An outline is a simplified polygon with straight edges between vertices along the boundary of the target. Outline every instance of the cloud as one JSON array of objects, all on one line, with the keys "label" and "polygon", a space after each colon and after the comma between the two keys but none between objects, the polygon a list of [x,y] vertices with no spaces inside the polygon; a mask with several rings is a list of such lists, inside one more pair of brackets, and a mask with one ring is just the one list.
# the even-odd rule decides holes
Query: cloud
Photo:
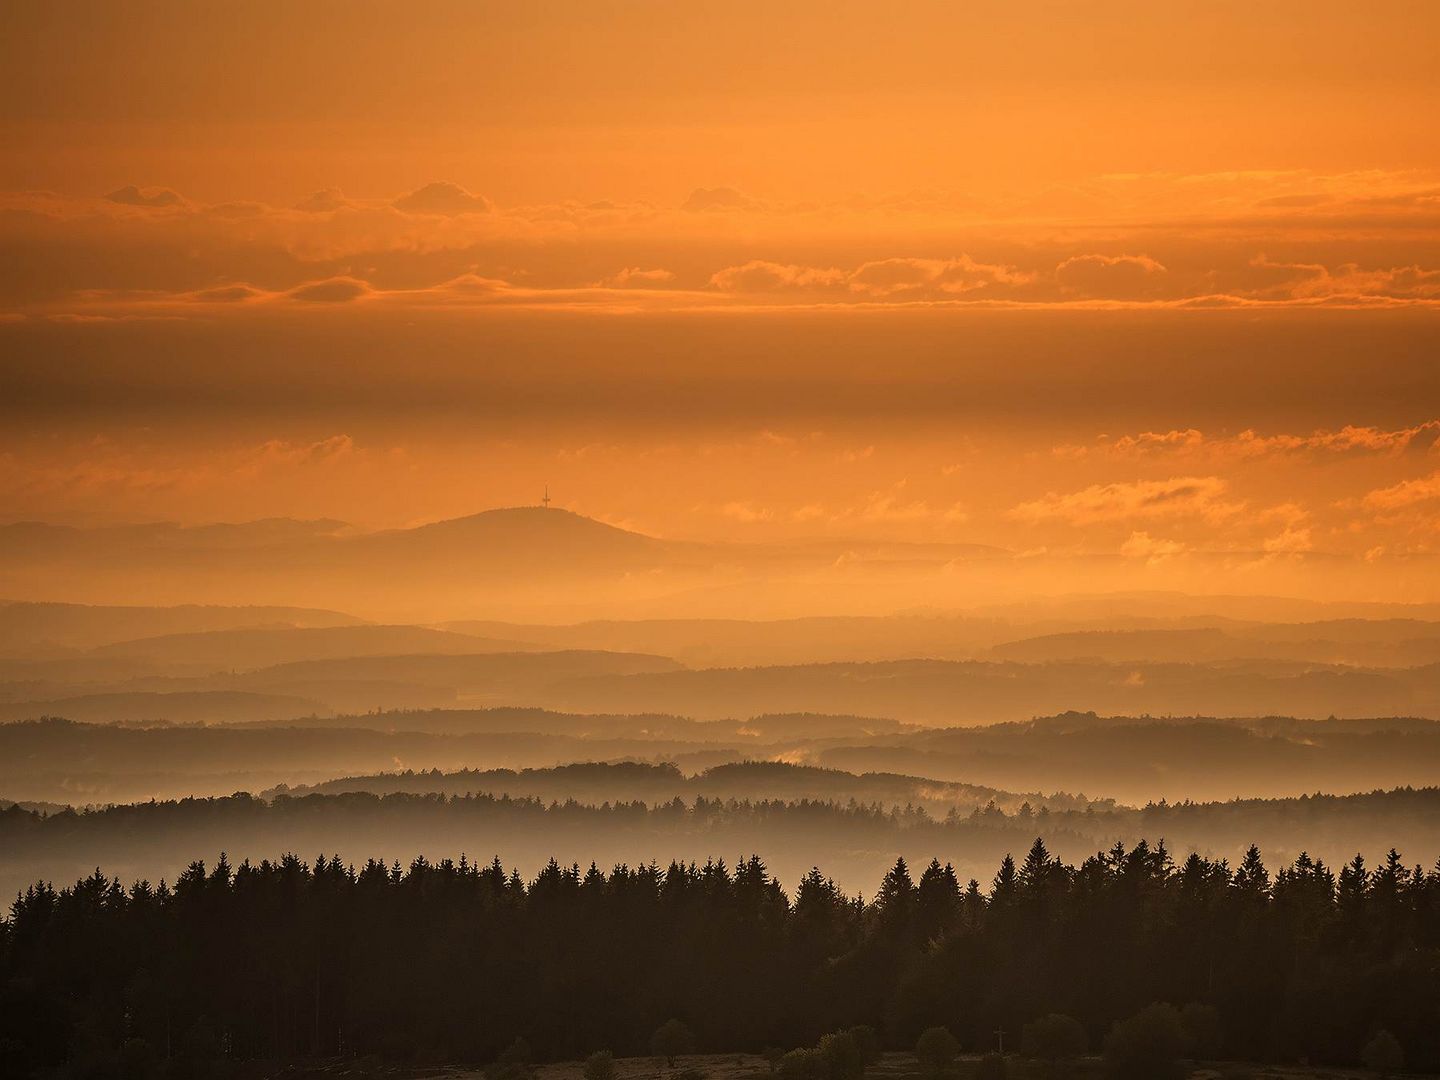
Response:
[{"label": "cloud", "polygon": [[1440,420],[1432,420],[1407,428],[1388,430],[1370,426],[1347,425],[1337,430],[1318,430],[1308,435],[1279,434],[1268,436],[1259,435],[1252,430],[1243,431],[1234,441],[1234,446],[1243,457],[1275,453],[1315,452],[1344,453],[1352,452],[1397,453],[1427,442],[1434,448],[1440,436]]},{"label": "cloud", "polygon": [[722,516],[747,524],[767,522],[773,518],[773,513],[769,508],[759,507],[748,501],[731,501],[721,506],[719,511]]},{"label": "cloud", "polygon": [[340,276],[332,278],[308,283],[290,290],[287,295],[294,300],[324,303],[341,303],[353,301],[373,293],[371,286],[365,281],[346,276]]},{"label": "cloud", "polygon": [[1205,440],[1202,432],[1197,429],[1174,429],[1164,433],[1144,432],[1137,435],[1125,435],[1111,444],[1111,448],[1118,453],[1141,452],[1156,449],[1172,450],[1179,449],[1191,449],[1203,444]]},{"label": "cloud", "polygon": [[206,303],[234,303],[263,298],[270,294],[246,284],[241,283],[196,291],[191,295],[195,301]]},{"label": "cloud", "polygon": [[1429,301],[1440,298],[1440,271],[1423,268],[1416,263],[1408,266],[1365,268],[1352,261],[1333,267],[1320,263],[1274,261],[1261,253],[1250,260],[1249,268],[1257,280],[1250,293],[1259,298],[1275,300],[1306,301],[1362,300]]},{"label": "cloud", "polygon": [[901,480],[888,491],[873,492],[858,509],[858,517],[869,522],[913,522],[926,520],[932,516],[933,511],[925,500],[905,500],[902,495],[907,482]]},{"label": "cloud", "polygon": [[1049,493],[1041,498],[1019,504],[1010,511],[1011,517],[1032,522],[1058,520],[1077,525],[1135,519],[1183,517],[1201,517],[1212,520],[1232,515],[1240,509],[1240,505],[1224,501],[1228,483],[1220,477],[1207,476],[1099,484],[1069,493]]},{"label": "cloud", "polygon": [[1134,531],[1118,550],[1123,557],[1156,561],[1185,553],[1188,549],[1186,545],[1177,541],[1152,537],[1147,531]]},{"label": "cloud", "polygon": [[1069,257],[1055,267],[1055,278],[1063,291],[1073,295],[1109,298],[1134,298],[1155,294],[1157,279],[1166,273],[1166,267],[1147,255],[1122,255],[1084,254]]},{"label": "cloud", "polygon": [[[1409,223],[1414,214],[1430,214],[1440,228],[1440,192],[1434,177],[1358,174],[1337,179],[1313,174],[1249,173],[1200,176],[1141,175],[1093,179],[1090,203],[1046,207],[1044,216],[1026,216],[1022,202],[986,204],[925,194],[771,206],[732,188],[699,189],[678,208],[624,200],[586,204],[573,200],[495,209],[484,196],[439,180],[394,199],[355,199],[330,186],[286,207],[242,200],[211,206],[187,201],[168,189],[125,187],[109,196],[78,198],[50,192],[0,192],[0,245],[22,260],[44,263],[45,274],[0,276],[0,307],[45,316],[60,312],[117,316],[126,305],[184,304],[220,283],[255,282],[279,295],[321,279],[350,275],[370,281],[394,303],[427,303],[434,289],[463,275],[524,283],[503,293],[506,303],[606,307],[618,311],[861,305],[1114,309],[1440,308],[1440,269],[1424,266],[1401,228],[1376,232],[1373,222]],[[1363,229],[1336,215],[1363,202],[1374,211]],[[1303,196],[1255,216],[1257,201]],[[1154,212],[1144,219],[1119,213],[1126,207]],[[709,282],[705,288],[676,288],[676,281]],[[593,267],[622,268],[606,278]],[[1105,235],[1104,250],[1086,237]],[[233,304],[236,313],[260,305]]]},{"label": "cloud", "polygon": [[166,493],[210,491],[231,480],[250,484],[262,476],[268,481],[310,468],[363,459],[366,455],[347,434],[337,434],[311,442],[294,442],[282,439],[228,449],[198,459],[189,453],[173,458],[139,455],[105,439],[96,439],[78,448],[78,458],[41,463],[9,453],[0,453],[0,492],[9,497],[66,494],[92,495],[110,492]]},{"label": "cloud", "polygon": [[808,289],[832,289],[843,284],[846,279],[845,271],[778,263],[761,260],[753,260],[745,264],[727,267],[714,273],[709,280],[711,287],[727,292],[746,293],[768,293]]},{"label": "cloud", "polygon": [[1149,456],[1165,454],[1202,454],[1211,458],[1245,460],[1274,456],[1313,454],[1400,454],[1413,449],[1440,447],[1440,420],[1430,420],[1407,428],[1389,429],[1366,425],[1346,425],[1337,429],[1318,429],[1307,434],[1279,433],[1266,435],[1249,428],[1231,437],[1212,437],[1195,428],[1128,434],[1113,439],[1101,435],[1094,445],[1062,444],[1051,449],[1059,457],[1082,458],[1095,451],[1118,456]]},{"label": "cloud", "polygon": [[603,287],[618,288],[651,288],[664,285],[674,280],[675,276],[672,272],[664,269],[646,269],[639,267],[627,267],[599,284]]},{"label": "cloud", "polygon": [[1423,477],[1404,481],[1391,486],[1370,491],[1363,499],[1364,505],[1374,510],[1393,510],[1405,508],[1414,504],[1440,498],[1440,470]]},{"label": "cloud", "polygon": [[353,206],[351,202],[345,198],[342,191],[336,187],[329,187],[313,193],[295,205],[295,210],[307,213],[326,213]]},{"label": "cloud", "polygon": [[435,181],[395,200],[392,205],[397,209],[410,213],[450,216],[474,213],[490,213],[493,207],[489,200],[482,195],[472,193],[456,184],[446,181]]},{"label": "cloud", "polygon": [[997,285],[1018,285],[1033,282],[1037,275],[1009,266],[977,262],[966,254],[952,259],[893,258],[868,262],[857,267],[848,277],[847,282],[852,292],[871,297],[889,297],[921,294],[945,296],[969,293]]},{"label": "cloud", "polygon": [[952,297],[992,287],[1025,284],[1034,280],[1035,275],[1005,265],[980,263],[963,254],[951,259],[900,257],[866,262],[850,270],[758,260],[718,270],[710,277],[710,287],[734,293],[771,293],[798,291],[841,293],[862,300],[910,300]]},{"label": "cloud", "polygon": [[759,203],[731,187],[718,187],[712,189],[698,188],[693,191],[681,206],[682,211],[697,212],[743,210],[757,208]]},{"label": "cloud", "polygon": [[1288,527],[1279,534],[1263,541],[1262,546],[1263,550],[1272,554],[1298,554],[1311,551],[1314,547],[1311,535],[1311,530],[1307,527]]},{"label": "cloud", "polygon": [[433,295],[448,294],[459,297],[491,297],[512,290],[511,284],[503,279],[491,278],[471,273],[454,278],[433,287],[415,292]]},{"label": "cloud", "polygon": [[269,440],[254,449],[248,456],[242,467],[260,469],[278,466],[293,467],[331,463],[356,453],[357,449],[353,440],[348,434],[338,434],[310,443],[296,443],[278,439]]},{"label": "cloud", "polygon": [[108,201],[122,205],[151,208],[164,208],[184,205],[184,199],[177,193],[167,188],[149,188],[143,190],[133,185],[128,185],[109,193],[106,197]]}]

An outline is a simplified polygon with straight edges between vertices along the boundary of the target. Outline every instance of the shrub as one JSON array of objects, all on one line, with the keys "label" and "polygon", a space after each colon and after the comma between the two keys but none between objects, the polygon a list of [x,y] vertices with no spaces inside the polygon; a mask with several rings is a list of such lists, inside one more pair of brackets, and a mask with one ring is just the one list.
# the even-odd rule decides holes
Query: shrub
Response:
[{"label": "shrub", "polygon": [[1082,1056],[1088,1048],[1088,1036],[1083,1026],[1074,1018],[1064,1014],[1052,1013],[1027,1024],[1022,1030],[1021,1049],[1024,1055],[1046,1061],[1052,1064]]},{"label": "shrub", "polygon": [[850,1032],[836,1032],[822,1037],[816,1047],[821,1070],[827,1080],[860,1080],[865,1070],[865,1063],[859,1043]]},{"label": "shrub", "polygon": [[1388,1031],[1382,1029],[1369,1039],[1361,1051],[1361,1059],[1366,1068],[1380,1076],[1388,1076],[1403,1069],[1405,1065],[1403,1049],[1397,1039]]},{"label": "shrub", "polygon": [[584,1065],[583,1074],[584,1080],[614,1080],[617,1072],[613,1055],[609,1050],[601,1050],[590,1055]]},{"label": "shrub", "polygon": [[526,1080],[531,1074],[531,1051],[528,1043],[521,1037],[517,1037],[497,1059],[484,1070],[487,1080]]},{"label": "shrub", "polygon": [[1179,1080],[1186,1074],[1180,1060],[1188,1044],[1179,1012],[1169,1004],[1152,1004],[1139,1012],[1114,1024],[1105,1042],[1105,1056],[1111,1075],[1121,1080]]},{"label": "shrub", "polygon": [[1181,1012],[1181,1022],[1187,1038],[1189,1055],[1197,1058],[1212,1059],[1219,1056],[1221,1043],[1221,1029],[1219,1015],[1214,1006],[1191,1002]]},{"label": "shrub", "polygon": [[915,1053],[922,1070],[929,1076],[941,1076],[953,1063],[959,1051],[959,1043],[945,1027],[931,1027],[922,1032],[917,1041]]},{"label": "shrub", "polygon": [[677,1019],[670,1019],[655,1031],[651,1039],[651,1049],[655,1056],[664,1057],[669,1068],[674,1068],[677,1057],[692,1051],[694,1043],[694,1037],[689,1026]]},{"label": "shrub", "polygon": [[849,1033],[855,1040],[860,1050],[862,1060],[866,1066],[874,1064],[880,1059],[881,1048],[878,1036],[874,1028],[868,1025],[859,1025],[849,1029]]},{"label": "shrub", "polygon": [[820,1064],[820,1060],[815,1050],[806,1048],[798,1048],[781,1055],[777,1065],[777,1071],[782,1080],[822,1080]]}]

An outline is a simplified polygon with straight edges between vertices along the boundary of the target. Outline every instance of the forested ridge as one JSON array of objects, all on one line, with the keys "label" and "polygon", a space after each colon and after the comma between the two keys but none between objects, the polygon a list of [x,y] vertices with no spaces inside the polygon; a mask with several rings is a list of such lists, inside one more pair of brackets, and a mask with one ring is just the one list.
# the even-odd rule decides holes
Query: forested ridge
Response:
[{"label": "forested ridge", "polygon": [[817,862],[849,892],[871,889],[898,854],[923,865],[934,852],[944,852],[962,877],[987,880],[1004,852],[1025,849],[1038,834],[1057,856],[1077,863],[1095,851],[1147,837],[1165,837],[1174,851],[1237,859],[1254,842],[1278,862],[1293,860],[1306,845],[1311,855],[1336,864],[1361,851],[1373,862],[1391,846],[1410,851],[1440,851],[1440,788],[1400,789],[1351,795],[1203,803],[1156,803],[1139,809],[1090,804],[1083,810],[964,805],[940,812],[938,805],[815,798],[673,798],[662,801],[579,799],[550,801],[485,793],[458,795],[353,792],[264,798],[247,795],[148,802],[45,814],[16,807],[0,811],[0,895],[11,896],[36,880],[72,881],[101,865],[124,881],[175,879],[195,852],[229,851],[236,862],[286,851],[325,851],[357,864],[372,857],[388,860],[498,853],[529,879],[554,855],[563,863],[667,862],[701,853],[757,852],[788,886]]},{"label": "forested ridge", "polygon": [[655,1029],[671,1018],[687,1023],[700,1050],[729,1051],[809,1046],[828,1031],[868,1024],[891,1046],[912,1046],[922,1030],[944,1025],[968,1048],[987,1048],[996,1029],[1016,1030],[1050,1013],[1074,1016],[1095,1046],[1115,1024],[1158,1001],[1193,1007],[1215,1019],[1195,1056],[1351,1064],[1376,1031],[1391,1032],[1414,1069],[1440,1067],[1440,869],[1410,868],[1395,851],[1374,871],[1359,858],[1337,871],[1305,855],[1271,875],[1254,847],[1235,868],[1193,854],[1177,866],[1162,843],[1117,847],[1068,866],[1037,841],[1019,864],[1007,857],[989,884],[965,883],[936,860],[917,875],[898,860],[870,901],[845,895],[817,868],[789,895],[759,859],[598,869],[550,864],[529,883],[497,861],[346,865],[334,857],[191,866],[173,884],[124,886],[100,872],[63,890],[37,884],[19,897],[0,929],[0,1045],[5,1076],[54,1067],[62,1075],[106,1075],[122,1059],[132,1075],[225,1075],[247,1060],[369,1054],[404,1061],[490,1061],[521,1038],[540,1060],[644,1052]]}]

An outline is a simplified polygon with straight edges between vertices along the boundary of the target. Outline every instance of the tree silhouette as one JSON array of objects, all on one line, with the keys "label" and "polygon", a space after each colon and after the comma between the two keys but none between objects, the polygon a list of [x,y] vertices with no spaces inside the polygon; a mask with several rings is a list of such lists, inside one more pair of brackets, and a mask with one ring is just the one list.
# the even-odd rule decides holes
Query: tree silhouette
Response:
[{"label": "tree silhouette", "polygon": [[1361,1052],[1361,1059],[1366,1068],[1382,1077],[1387,1077],[1404,1069],[1405,1061],[1403,1050],[1398,1040],[1388,1031],[1382,1029],[1374,1034],[1365,1044]]},{"label": "tree silhouette", "polygon": [[1049,1064],[1053,1073],[1061,1062],[1076,1058],[1084,1054],[1088,1048],[1088,1037],[1083,1026],[1074,1018],[1065,1014],[1051,1013],[1023,1026],[1021,1038],[1021,1051],[1025,1056],[1043,1060]]},{"label": "tree silhouette", "polygon": [[822,1036],[815,1049],[828,1080],[857,1080],[864,1075],[866,1063],[860,1044],[851,1032],[836,1032]]},{"label": "tree silhouette", "polygon": [[1185,1034],[1178,1011],[1169,1004],[1153,1004],[1114,1025],[1105,1041],[1105,1058],[1111,1074],[1118,1080],[1177,1080],[1186,1074],[1180,1060],[1187,1044]]},{"label": "tree silhouette", "polygon": [[[1304,853],[1269,877],[1257,852],[1239,867],[1193,854],[1175,867],[1162,843],[1103,850],[1072,867],[1033,846],[1022,868],[1007,859],[988,898],[977,884],[960,891],[939,859],[907,890],[897,867],[871,904],[845,897],[819,869],[805,875],[791,900],[759,859],[586,868],[551,861],[529,883],[497,860],[342,863],[333,857],[191,864],[173,884],[123,886],[98,872],[63,889],[39,882],[18,896],[0,927],[0,1075],[119,1075],[126,1069],[200,1076],[270,1063],[338,1057],[437,1064],[489,1060],[492,1080],[528,1080],[531,1060],[576,1060],[602,1045],[622,1058],[651,1051],[671,1063],[698,1044],[728,1052],[765,1045],[810,1047],[776,1060],[776,1070],[803,1080],[836,1080],[875,1060],[881,1038],[897,1046],[934,1027],[969,1045],[990,1045],[996,1027],[1023,1025],[1022,1048],[1047,1056],[1063,1009],[1091,1033],[1110,1030],[1106,1057],[1117,1076],[1163,1076],[1180,1054],[1209,1060],[1273,1058],[1353,1068],[1372,1033],[1384,1028],[1414,1070],[1440,1071],[1440,1033],[1431,1004],[1440,998],[1440,866],[1418,870],[1394,854],[1373,874],[1357,859],[1336,874]],[[1188,1002],[1182,1013],[1161,1005],[1134,1015],[1140,1003]]]},{"label": "tree silhouette", "polygon": [[586,1060],[583,1070],[583,1080],[615,1080],[616,1068],[613,1054],[607,1050],[600,1050],[590,1055]]},{"label": "tree silhouette", "polygon": [[922,1070],[927,1076],[936,1077],[942,1076],[953,1064],[959,1052],[959,1042],[947,1028],[937,1026],[926,1029],[919,1037],[916,1044],[915,1053]]},{"label": "tree silhouette", "polygon": [[656,1056],[664,1058],[670,1068],[674,1069],[677,1057],[692,1052],[694,1045],[694,1036],[690,1027],[680,1020],[672,1018],[660,1026],[653,1034],[650,1041],[651,1050]]},{"label": "tree silhouette", "polygon": [[881,1046],[879,1038],[874,1028],[867,1024],[862,1024],[849,1029],[849,1033],[855,1041],[860,1053],[862,1064],[866,1066],[872,1065],[879,1061],[881,1053]]}]

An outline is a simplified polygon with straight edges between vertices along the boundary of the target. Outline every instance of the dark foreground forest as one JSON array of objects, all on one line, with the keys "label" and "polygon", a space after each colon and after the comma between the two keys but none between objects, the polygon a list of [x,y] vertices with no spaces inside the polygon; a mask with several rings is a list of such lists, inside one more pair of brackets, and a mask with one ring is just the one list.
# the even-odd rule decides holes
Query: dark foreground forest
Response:
[{"label": "dark foreground forest", "polygon": [[1409,869],[1395,853],[1375,871],[1358,861],[1336,871],[1305,856],[1271,876],[1253,847],[1236,869],[1192,855],[1177,867],[1162,844],[1118,847],[1071,868],[1037,843],[1020,864],[1007,858],[990,884],[964,883],[938,861],[916,875],[898,861],[871,902],[845,896],[817,869],[789,897],[760,861],[582,870],[552,864],[528,884],[496,862],[345,866],[336,858],[190,867],[173,885],[123,887],[99,873],[65,890],[38,884],[19,897],[0,929],[0,1073],[5,1076],[238,1076],[262,1060],[370,1056],[396,1061],[485,1062],[502,1058],[519,1038],[536,1060],[646,1053],[658,1028],[679,1020],[699,1051],[810,1047],[829,1032],[868,1024],[884,1045],[909,1048],[926,1029],[944,1026],[969,1050],[990,1048],[997,1028],[1016,1032],[1053,1013],[1075,1018],[1082,1041],[1098,1049],[1154,1003],[1171,1003],[1185,1020],[1183,1052],[1195,1058],[1354,1063],[1378,1037],[1417,1071],[1440,1068],[1440,870]]}]

